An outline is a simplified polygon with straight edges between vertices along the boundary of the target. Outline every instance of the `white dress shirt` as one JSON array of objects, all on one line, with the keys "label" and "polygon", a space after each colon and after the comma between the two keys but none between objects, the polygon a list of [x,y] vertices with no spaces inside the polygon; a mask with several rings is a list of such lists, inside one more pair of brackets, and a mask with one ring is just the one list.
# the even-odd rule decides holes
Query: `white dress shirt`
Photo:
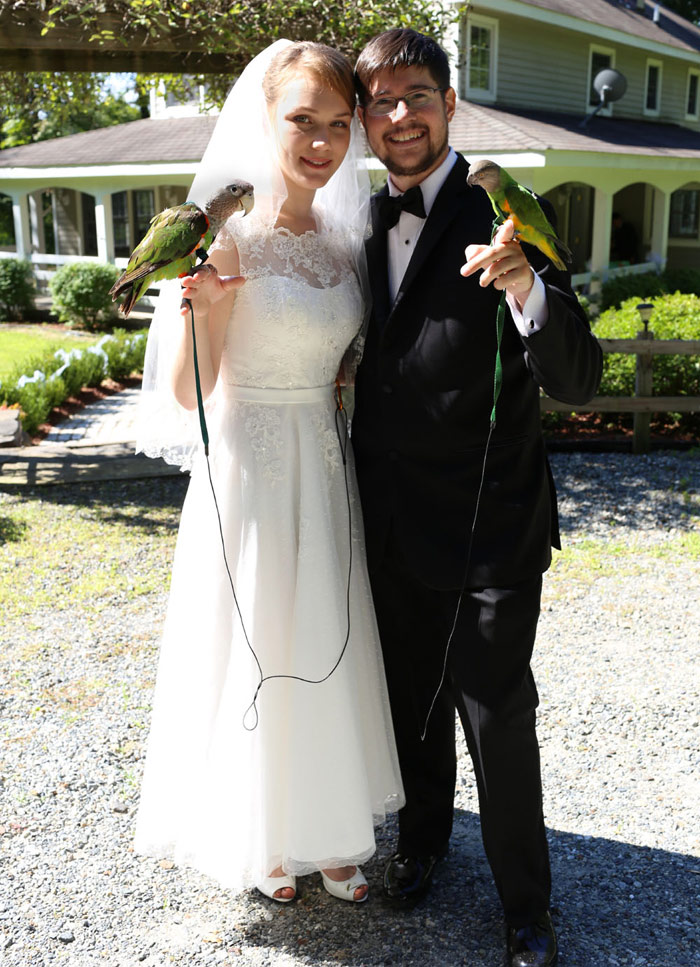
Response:
[{"label": "white dress shirt", "polygon": [[[426,220],[402,210],[397,225],[387,231],[389,288],[392,300],[395,300],[399,287],[409,263]],[[548,317],[545,286],[533,269],[534,283],[521,312],[515,299],[507,292],[506,297],[516,326],[522,336],[526,337],[544,327]],[[457,159],[457,153],[451,147],[443,163],[420,183],[426,215],[429,215],[435,199]],[[393,197],[403,194],[395,186],[389,174],[388,181],[389,194]],[[465,239],[465,248],[469,241]]]}]

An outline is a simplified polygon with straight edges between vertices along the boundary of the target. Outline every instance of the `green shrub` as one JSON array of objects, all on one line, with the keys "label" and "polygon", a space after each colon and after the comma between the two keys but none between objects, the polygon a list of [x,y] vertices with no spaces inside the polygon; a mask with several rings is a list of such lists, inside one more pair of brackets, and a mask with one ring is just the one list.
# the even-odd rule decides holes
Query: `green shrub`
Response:
[{"label": "green shrub", "polygon": [[621,305],[624,301],[636,297],[638,302],[649,301],[652,297],[668,293],[678,292],[700,296],[700,270],[692,268],[667,269],[659,273],[651,272],[636,274],[628,273],[611,278],[602,284],[600,298],[601,310]]},{"label": "green shrub", "polygon": [[619,275],[609,279],[602,284],[600,298],[601,311],[620,305],[628,299],[636,298],[637,303],[651,300],[652,297],[666,293],[668,289],[663,274],[652,272],[638,274],[630,274]]},{"label": "green shrub", "polygon": [[0,321],[22,319],[32,310],[35,291],[35,283],[31,264],[27,259],[1,258],[0,263]]},{"label": "green shrub", "polygon": [[119,275],[119,271],[114,265],[92,262],[78,262],[62,266],[49,281],[49,286],[53,299],[53,309],[58,315],[60,321],[95,332],[110,326],[116,315],[116,309],[109,291]]},{"label": "green shrub", "polygon": [[688,268],[667,269],[663,273],[667,286],[667,292],[678,292],[700,296],[700,269]]},{"label": "green shrub", "polygon": [[69,351],[61,349],[32,358],[17,368],[0,388],[0,401],[9,405],[18,404],[21,410],[23,428],[33,434],[55,406],[59,405],[67,398],[78,393],[83,387],[99,385],[105,378],[122,379],[132,373],[142,371],[146,344],[145,332],[130,334],[121,329],[110,335],[106,335],[94,346]]},{"label": "green shrub", "polygon": [[[693,294],[676,293],[651,298],[654,309],[648,327],[657,339],[700,339],[700,297]],[[700,395],[700,358],[696,355],[658,355],[653,357],[653,394],[661,396]],[[636,308],[640,297],[635,297],[625,301],[619,309],[607,309],[593,325],[593,333],[600,338],[634,338],[643,327]],[[634,396],[636,356],[605,353],[600,395]],[[696,427],[698,420],[697,414],[684,414],[677,417],[679,424],[686,427]]]},{"label": "green shrub", "polygon": [[112,333],[114,340],[101,340],[100,344],[108,359],[108,368],[110,377],[117,380],[127,377],[134,371],[142,371],[145,351],[146,339],[132,335],[123,330],[115,329]]}]

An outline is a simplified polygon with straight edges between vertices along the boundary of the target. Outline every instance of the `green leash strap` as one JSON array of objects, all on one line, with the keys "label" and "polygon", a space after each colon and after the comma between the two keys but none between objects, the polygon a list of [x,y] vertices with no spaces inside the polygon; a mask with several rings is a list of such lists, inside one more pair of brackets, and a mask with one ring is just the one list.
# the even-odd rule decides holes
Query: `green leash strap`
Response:
[{"label": "green leash strap", "polygon": [[208,455],[209,449],[209,439],[208,430],[205,417],[198,362],[197,346],[195,329],[194,314],[192,304],[189,299],[185,299],[184,302],[188,305],[190,312],[191,327],[193,346],[193,356],[197,404],[200,428],[205,454]]},{"label": "green leash strap", "polygon": [[[494,368],[493,406],[490,417],[490,423],[492,430],[496,424],[496,409],[502,386],[503,372],[502,374],[501,344],[504,327],[506,300],[506,291],[502,290],[496,314],[496,352]],[[492,242],[499,227],[506,220],[502,215],[494,220],[492,225],[491,242]]]},{"label": "green leash strap", "polygon": [[504,327],[506,298],[505,290],[502,290],[496,315],[496,353],[494,369],[493,405],[490,417],[490,422],[492,429],[496,424],[496,407],[502,386],[503,376],[501,354],[500,350]]}]

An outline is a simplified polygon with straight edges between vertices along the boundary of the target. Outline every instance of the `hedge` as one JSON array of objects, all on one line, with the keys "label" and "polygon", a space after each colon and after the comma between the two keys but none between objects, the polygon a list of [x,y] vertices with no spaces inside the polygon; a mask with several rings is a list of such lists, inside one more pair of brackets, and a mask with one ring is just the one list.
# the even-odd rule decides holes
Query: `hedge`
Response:
[{"label": "hedge", "polygon": [[0,402],[8,406],[19,406],[23,428],[31,435],[47,417],[52,409],[85,387],[98,386],[105,378],[122,379],[132,373],[142,371],[146,345],[146,331],[130,334],[122,330],[115,330],[112,334],[103,336],[96,345],[81,349],[49,351],[18,366],[0,387]]},{"label": "hedge", "polygon": [[12,321],[25,318],[31,311],[34,305],[35,285],[32,266],[28,259],[2,258],[0,262],[0,321]]},{"label": "hedge", "polygon": [[625,274],[612,277],[602,284],[600,298],[600,311],[621,305],[628,299],[636,297],[637,302],[650,301],[655,296],[677,292],[700,296],[700,269],[683,268],[679,269],[666,269],[661,272],[649,272],[638,274]]},{"label": "hedge", "polygon": [[[659,295],[648,300],[655,306],[649,322],[649,328],[657,339],[700,340],[700,296],[678,292],[672,295]],[[696,355],[658,355],[653,357],[653,395],[682,396],[700,396],[700,357]],[[600,338],[634,338],[643,326],[638,312],[639,296],[624,301],[619,309],[609,309],[601,314],[592,327],[595,335]],[[636,363],[636,355],[605,353],[604,370],[599,394],[607,396],[634,396]],[[678,425],[696,428],[698,422],[698,414],[683,414],[677,416]]]}]

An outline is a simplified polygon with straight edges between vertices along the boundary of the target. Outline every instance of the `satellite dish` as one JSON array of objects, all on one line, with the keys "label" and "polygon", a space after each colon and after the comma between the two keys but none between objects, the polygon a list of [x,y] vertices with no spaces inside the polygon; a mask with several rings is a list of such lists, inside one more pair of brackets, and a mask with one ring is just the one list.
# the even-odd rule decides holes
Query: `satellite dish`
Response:
[{"label": "satellite dish", "polygon": [[600,98],[603,106],[620,99],[625,93],[627,89],[627,82],[625,77],[621,73],[613,69],[609,68],[600,71],[594,79],[593,86]]},{"label": "satellite dish", "polygon": [[608,104],[620,99],[625,93],[627,89],[627,82],[625,77],[615,69],[607,68],[598,72],[593,81],[593,86],[600,99],[599,103],[591,113],[584,118],[579,127],[584,128],[595,114]]}]

